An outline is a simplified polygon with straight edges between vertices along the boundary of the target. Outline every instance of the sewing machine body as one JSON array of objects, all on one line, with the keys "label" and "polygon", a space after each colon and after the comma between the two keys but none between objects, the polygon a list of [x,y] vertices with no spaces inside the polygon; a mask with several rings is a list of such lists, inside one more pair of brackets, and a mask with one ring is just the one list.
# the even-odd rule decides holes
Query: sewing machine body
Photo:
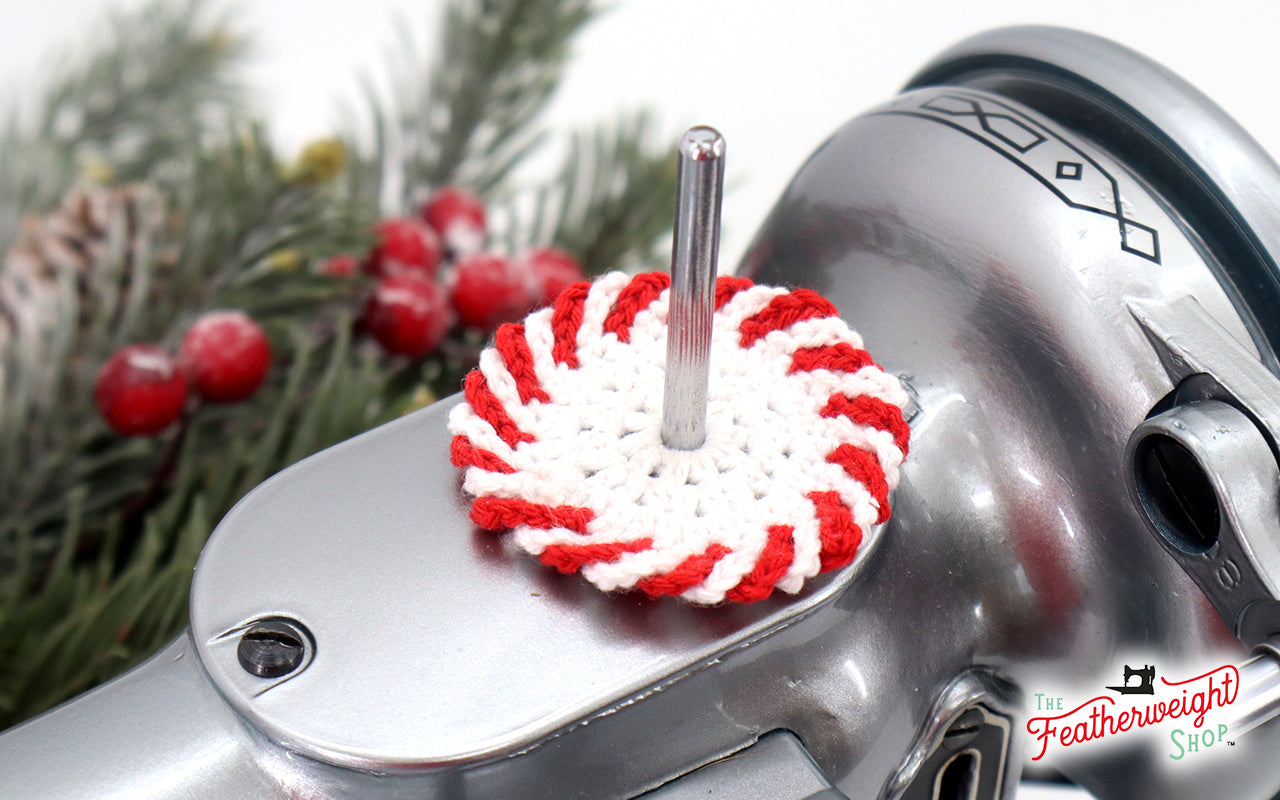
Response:
[{"label": "sewing machine body", "polygon": [[[307,459],[257,488],[222,521],[201,558],[193,583],[190,631],[133,673],[0,737],[0,797],[489,798],[687,798],[702,790],[709,774],[723,787],[764,774],[775,798],[911,798],[936,796],[934,753],[954,721],[976,712],[995,743],[974,766],[984,797],[1013,797],[1021,763],[1017,690],[1052,676],[1099,679],[1120,651],[1171,659],[1238,659],[1243,652],[1192,580],[1151,535],[1127,485],[1129,434],[1177,388],[1143,315],[1193,299],[1198,315],[1273,365],[1263,286],[1250,288],[1186,206],[1109,149],[1099,130],[1073,128],[1069,107],[991,77],[1014,72],[959,72],[938,86],[926,77],[985,53],[1046,49],[1063,70],[1095,61],[1133,81],[1146,60],[1090,37],[1021,29],[976,40],[934,63],[914,88],[843,126],[802,168],[762,230],[739,271],[759,282],[813,287],[832,300],[886,370],[902,375],[913,391],[912,442],[890,523],[867,541],[871,558],[811,582],[799,597],[708,609],[602,594],[578,578],[557,575],[469,522],[444,423],[454,397]],[[1264,726],[1211,766],[1174,773],[1142,754],[1076,763],[1070,774],[1099,798],[1271,797],[1280,777],[1263,753],[1280,744],[1280,732]],[[307,634],[305,666],[276,680],[248,674],[238,660],[238,632],[267,616],[295,620]],[[1257,181],[1280,181],[1264,156]],[[1242,220],[1266,199],[1251,195]]]}]

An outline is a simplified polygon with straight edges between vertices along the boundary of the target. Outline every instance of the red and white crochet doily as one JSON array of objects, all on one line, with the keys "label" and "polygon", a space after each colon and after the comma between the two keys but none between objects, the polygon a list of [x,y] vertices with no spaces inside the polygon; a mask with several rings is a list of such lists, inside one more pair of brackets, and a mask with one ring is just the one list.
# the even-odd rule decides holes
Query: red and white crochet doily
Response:
[{"label": "red and white crochet doily", "polygon": [[521,324],[504,324],[464,384],[466,400],[451,411],[452,463],[465,469],[464,489],[474,496],[471,519],[486,530],[512,529],[518,546],[565,573],[578,571],[604,591],[636,589],[653,596],[676,595],[698,604],[764,599],[776,588],[797,593],[807,578],[853,562],[865,531],[886,520],[910,433],[901,411],[908,398],[898,381],[877,366],[831,304],[813,291],[756,286],[744,278],[720,277],[716,287],[705,445],[693,451],[668,449],[661,439],[669,275],[609,273],[592,283],[573,284],[550,307],[532,314]]}]

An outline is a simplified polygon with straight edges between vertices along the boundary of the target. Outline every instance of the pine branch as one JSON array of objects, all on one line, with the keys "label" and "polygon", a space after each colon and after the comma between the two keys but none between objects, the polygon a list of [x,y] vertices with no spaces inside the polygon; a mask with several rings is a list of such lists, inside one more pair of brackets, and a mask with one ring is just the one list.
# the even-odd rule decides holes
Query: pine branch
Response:
[{"label": "pine branch", "polygon": [[390,109],[374,103],[375,133],[384,167],[389,167],[403,188],[400,206],[408,206],[419,188],[458,183],[483,196],[494,191],[543,137],[531,124],[545,106],[561,77],[572,38],[596,13],[590,0],[454,0],[446,7],[439,51],[428,66],[411,41],[402,42],[402,64],[395,81]]},{"label": "pine branch", "polygon": [[10,119],[0,137],[0,248],[6,249],[16,238],[23,212],[49,207],[78,177],[79,169],[74,158],[55,142],[43,141],[20,130],[15,115],[11,112]]},{"label": "pine branch", "polygon": [[[0,136],[0,245],[5,217],[47,208],[94,163],[144,184],[72,194],[40,225],[31,222],[17,251],[36,266],[23,272],[0,263],[0,506],[0,729],[103,680],[153,651],[184,624],[190,570],[211,527],[244,493],[292,462],[455,390],[483,344],[480,332],[455,330],[438,353],[416,360],[390,358],[354,334],[369,279],[320,276],[306,267],[327,254],[367,251],[369,225],[379,198],[394,186],[400,211],[421,191],[447,183],[460,183],[483,195],[515,199],[505,233],[511,249],[554,243],[578,255],[589,270],[664,266],[669,240],[676,170],[673,151],[652,143],[652,124],[641,114],[574,136],[555,183],[530,195],[510,186],[514,167],[544,138],[535,124],[562,73],[570,39],[595,12],[589,0],[451,0],[430,67],[408,46],[394,101],[385,109],[373,103],[377,155],[353,159],[340,179],[325,179],[343,161],[341,145],[328,141],[310,165],[283,166],[261,128],[235,120],[239,96],[225,74],[239,48],[194,0],[175,6],[157,2],[112,24],[112,41],[53,80],[31,127],[11,119]],[[141,340],[174,347],[191,321],[213,307],[236,307],[259,319],[270,336],[274,359],[266,384],[246,403],[199,407],[180,430],[145,440],[111,434],[95,410],[92,397],[96,369],[120,346]],[[514,211],[522,197],[538,216],[526,225]]]},{"label": "pine branch", "polygon": [[152,165],[189,151],[191,142],[240,106],[240,88],[231,78],[226,67],[245,49],[243,40],[231,33],[224,17],[206,15],[200,0],[154,1],[134,12],[110,14],[98,35],[105,46],[79,68],[64,71],[54,79],[40,113],[37,130],[42,138],[52,138],[66,148],[97,156],[113,168],[117,180],[133,180],[144,176]]},{"label": "pine branch", "polygon": [[78,505],[85,495],[81,491],[70,497],[70,512],[57,557],[38,594],[24,595],[22,603],[0,603],[0,654],[22,654],[23,658],[0,658],[0,728],[40,711],[119,672],[170,639],[176,619],[185,609],[190,572],[210,528],[210,518],[203,497],[180,498],[187,511],[174,541],[169,538],[168,522],[160,512],[147,519],[144,533],[127,566],[119,572],[111,547],[102,547],[91,560],[76,559],[77,528],[82,515]]},{"label": "pine branch", "polygon": [[[308,324],[290,323],[277,330],[278,349],[287,355],[283,366],[253,401],[244,405],[204,408],[192,421],[176,461],[176,473],[163,500],[137,521],[110,511],[91,512],[86,502],[94,490],[85,484],[66,492],[56,552],[49,563],[35,558],[29,529],[12,532],[19,542],[17,568],[0,574],[0,729],[40,711],[117,673],[154,651],[185,624],[186,594],[193,564],[213,524],[240,497],[272,473],[310,453],[346,439],[394,416],[398,409],[384,394],[376,358],[352,351],[349,318],[339,318],[333,326],[333,335],[318,340]],[[104,529],[91,531],[106,518]]]},{"label": "pine branch", "polygon": [[[94,227],[103,240],[85,251],[74,199],[40,231],[38,259],[62,288],[48,308],[55,316],[0,343],[0,495],[7,499],[0,507],[0,729],[116,674],[152,652],[184,624],[187,586],[196,555],[211,527],[246,491],[302,456],[360,433],[396,414],[397,398],[384,395],[390,365],[351,346],[352,319],[339,309],[353,307],[358,283],[315,275],[303,266],[319,255],[366,247],[371,208],[333,184],[317,182],[308,171],[283,167],[259,128],[246,127],[186,154],[186,165],[173,164],[143,195],[131,194],[123,212]],[[125,342],[150,341],[175,345],[183,330],[204,309],[229,306],[247,310],[267,327],[277,359],[267,385],[248,404],[201,408],[184,430],[148,439],[128,439],[109,432],[93,407],[93,383],[98,365]],[[63,249],[75,258],[51,259]]]},{"label": "pine branch", "polygon": [[[109,433],[93,407],[93,385],[98,367],[118,348],[133,341],[174,345],[197,315],[208,308],[238,307],[268,325],[297,316],[311,317],[353,301],[354,284],[311,274],[298,266],[314,254],[327,254],[364,241],[370,218],[367,207],[322,185],[290,180],[258,129],[249,127],[240,137],[222,137],[229,144],[194,155],[189,168],[172,176],[172,184],[147,196],[168,207],[142,209],[136,202],[128,216],[132,226],[109,237],[98,255],[81,262],[41,264],[54,270],[62,291],[39,310],[52,314],[13,331],[11,339],[0,336],[0,416],[0,495],[9,499],[0,508],[0,577],[13,566],[17,531],[25,531],[36,557],[47,555],[65,517],[65,499],[72,490],[85,489],[90,535],[102,527],[102,517],[130,498],[147,493],[161,444],[124,438]],[[0,308],[7,302],[2,291],[15,266],[11,258],[0,275]]]},{"label": "pine branch", "polygon": [[552,185],[542,190],[536,203],[538,210],[527,238],[531,242],[548,241],[576,255],[591,274],[617,269],[667,269],[669,263],[676,190],[676,156],[674,147],[661,145],[652,118],[641,111],[572,135],[563,163]]},{"label": "pine branch", "polygon": [[[292,179],[275,154],[260,126],[247,126],[228,138],[229,145],[197,155],[191,168],[162,184],[178,199],[177,218],[183,220],[181,239],[173,268],[161,287],[168,305],[194,313],[212,307],[236,307],[265,320],[301,309],[315,310],[346,295],[352,287],[308,273],[300,267],[315,256],[367,248],[373,204],[344,194],[340,187]],[[192,319],[177,319],[178,327],[185,327]]]},{"label": "pine branch", "polygon": [[201,0],[154,0],[132,12],[111,14],[96,27],[88,57],[63,57],[50,62],[52,75],[31,115],[11,107],[0,138],[0,246],[12,241],[22,212],[51,206],[76,179],[87,174],[96,179],[130,181],[144,178],[188,153],[193,143],[202,141],[210,127],[219,127],[242,106],[240,88],[230,76],[229,67],[244,49],[244,40],[232,31],[223,17],[207,12]]}]

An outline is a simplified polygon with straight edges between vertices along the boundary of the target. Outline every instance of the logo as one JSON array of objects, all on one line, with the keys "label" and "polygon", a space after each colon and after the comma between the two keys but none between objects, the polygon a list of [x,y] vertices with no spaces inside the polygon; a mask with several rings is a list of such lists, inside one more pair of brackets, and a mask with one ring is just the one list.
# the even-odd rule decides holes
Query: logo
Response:
[{"label": "logo", "polygon": [[1062,751],[1135,736],[1141,732],[1156,733],[1166,744],[1169,757],[1176,761],[1221,745],[1234,746],[1223,710],[1236,701],[1239,689],[1239,672],[1234,665],[1225,665],[1190,677],[1173,680],[1157,676],[1155,666],[1147,664],[1137,668],[1125,664],[1121,684],[1102,687],[1114,694],[1101,694],[1079,703],[1068,703],[1064,696],[1042,693],[1034,694],[1034,708],[1026,726],[1034,741],[1032,761],[1038,761],[1053,749]]},{"label": "logo", "polygon": [[[1138,694],[1155,695],[1154,685],[1155,669],[1153,665],[1147,665],[1140,669],[1135,669],[1125,664],[1124,669],[1125,683],[1120,686],[1107,686],[1106,688],[1121,694]],[[1141,683],[1135,686],[1129,685],[1132,677],[1137,677]]]}]

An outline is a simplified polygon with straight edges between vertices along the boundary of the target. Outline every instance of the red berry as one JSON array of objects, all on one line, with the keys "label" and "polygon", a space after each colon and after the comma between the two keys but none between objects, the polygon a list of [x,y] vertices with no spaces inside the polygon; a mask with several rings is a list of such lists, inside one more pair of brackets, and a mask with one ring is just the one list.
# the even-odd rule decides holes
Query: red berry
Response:
[{"label": "red berry", "polygon": [[433,351],[446,334],[451,324],[451,315],[444,291],[433,283],[411,275],[401,275],[385,278],[379,282],[367,303],[364,315],[364,323],[380,344],[391,353],[413,357],[424,356]]},{"label": "red berry", "polygon": [[519,320],[531,307],[533,299],[523,270],[514,261],[492,254],[477,254],[461,261],[456,265],[450,301],[465,325],[487,331],[495,330],[501,323]]},{"label": "red berry", "polygon": [[543,307],[553,302],[563,290],[573,283],[586,280],[581,266],[575,258],[564,251],[554,248],[538,248],[524,253],[519,262],[526,271],[535,307]]},{"label": "red berry", "polygon": [[322,262],[318,268],[319,274],[335,277],[347,277],[355,275],[359,268],[359,261],[352,255],[334,255]]},{"label": "red berry", "polygon": [[131,345],[120,350],[104,363],[97,375],[94,392],[95,404],[109,425],[119,433],[132,436],[156,434],[181,417],[187,396],[187,382],[182,372],[168,353],[152,345]]},{"label": "red berry", "polygon": [[461,258],[475,254],[483,247],[486,233],[486,210],[481,201],[465,189],[449,186],[438,190],[430,196],[419,212],[424,221],[442,238],[454,257]]},{"label": "red berry", "polygon": [[379,241],[370,253],[365,267],[369,273],[379,277],[388,277],[401,274],[415,274],[428,279],[434,277],[438,266],[442,259],[442,249],[439,239],[433,231],[421,222],[412,218],[398,217],[383,220],[374,228]]},{"label": "red berry", "polygon": [[182,340],[179,351],[180,359],[197,393],[210,402],[224,403],[244,400],[253,394],[264,381],[271,363],[271,352],[267,338],[259,325],[244,313],[237,311],[216,311],[205,314],[192,325]]}]

